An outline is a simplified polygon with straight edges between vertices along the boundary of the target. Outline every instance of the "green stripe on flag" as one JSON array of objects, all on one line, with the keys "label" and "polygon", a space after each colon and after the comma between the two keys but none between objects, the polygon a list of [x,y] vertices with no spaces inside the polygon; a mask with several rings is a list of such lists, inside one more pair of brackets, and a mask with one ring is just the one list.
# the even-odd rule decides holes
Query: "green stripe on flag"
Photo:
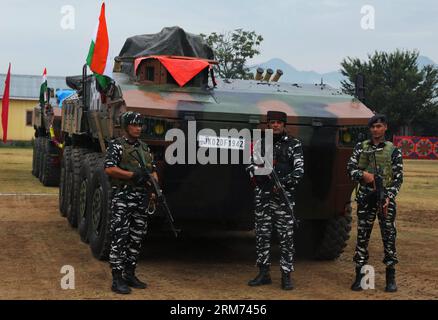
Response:
[{"label": "green stripe on flag", "polygon": [[94,52],[94,48],[95,44],[94,41],[91,41],[91,42],[88,55],[86,60],[87,62],[87,64],[90,68],[91,66],[91,64]]},{"label": "green stripe on flag", "polygon": [[44,105],[45,103],[45,96],[47,89],[47,81],[46,81],[42,83],[40,89],[40,94],[39,101],[41,105]]},{"label": "green stripe on flag", "polygon": [[111,78],[106,76],[95,73],[94,76],[95,74],[96,79],[101,87],[103,88],[101,89],[106,89],[109,84],[110,84],[111,80]]}]

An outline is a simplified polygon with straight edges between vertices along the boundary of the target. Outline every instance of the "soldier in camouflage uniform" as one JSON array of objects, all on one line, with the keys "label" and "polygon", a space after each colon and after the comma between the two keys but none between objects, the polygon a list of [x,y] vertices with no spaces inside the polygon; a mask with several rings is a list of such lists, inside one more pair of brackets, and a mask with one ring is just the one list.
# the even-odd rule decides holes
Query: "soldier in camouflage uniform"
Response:
[{"label": "soldier in camouflage uniform", "polygon": [[146,210],[149,201],[153,201],[153,194],[148,194],[148,188],[149,175],[141,169],[138,160],[138,155],[142,158],[151,171],[154,178],[158,180],[152,155],[147,145],[139,139],[143,122],[141,114],[133,112],[125,112],[121,117],[121,124],[125,131],[125,135],[110,142],[105,161],[105,171],[111,178],[112,190],[110,230],[111,240],[109,260],[113,276],[112,291],[123,294],[131,293],[130,287],[144,289],[147,285],[135,276],[136,263],[140,251],[141,243],[147,231],[147,214]]},{"label": "soldier in camouflage uniform", "polygon": [[[401,151],[390,142],[385,140],[385,133],[387,129],[386,119],[384,115],[375,115],[369,121],[368,125],[370,129],[371,139],[358,143],[355,147],[347,166],[348,173],[352,180],[361,183],[356,196],[358,221],[357,244],[353,260],[356,264],[356,277],[351,289],[355,291],[362,291],[361,282],[363,276],[361,269],[368,261],[368,244],[376,216],[378,217],[384,249],[384,257],[383,262],[386,266],[386,286],[385,291],[390,292],[398,291],[395,280],[395,266],[398,262],[395,243],[396,239],[396,229],[395,225],[396,211],[396,204],[395,200],[403,181],[403,164]],[[385,203],[383,207],[383,212],[379,212],[375,188],[375,169],[374,158],[370,153],[375,150],[377,166],[382,174],[385,198]]]},{"label": "soldier in camouflage uniform", "polygon": [[[294,223],[291,213],[287,210],[286,203],[282,200],[269,175],[257,175],[252,174],[255,185],[255,226],[256,238],[257,264],[260,273],[252,280],[248,282],[248,286],[257,286],[272,283],[269,272],[270,260],[271,238],[274,227],[279,237],[281,257],[280,262],[282,277],[281,289],[288,290],[294,289],[290,274],[293,269],[294,243],[293,239],[294,229]],[[304,174],[304,166],[302,146],[299,140],[287,134],[285,127],[287,116],[284,112],[271,111],[267,112],[268,128],[273,130],[273,166],[292,204],[294,204],[294,190]],[[252,173],[264,155],[265,142],[264,138],[255,143],[253,150],[253,161],[249,168]]]}]

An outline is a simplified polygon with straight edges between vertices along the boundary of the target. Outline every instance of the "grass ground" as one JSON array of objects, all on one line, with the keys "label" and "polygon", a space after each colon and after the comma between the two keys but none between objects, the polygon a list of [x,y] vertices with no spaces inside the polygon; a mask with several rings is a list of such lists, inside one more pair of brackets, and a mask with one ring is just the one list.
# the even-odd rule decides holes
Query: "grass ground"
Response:
[{"label": "grass ground", "polygon": [[32,165],[32,148],[0,148],[0,193],[45,193],[54,194],[58,193],[58,187],[44,187],[37,178],[33,177],[30,173]]},{"label": "grass ground", "polygon": [[408,207],[412,210],[438,210],[438,161],[430,160],[404,160],[404,182],[398,200],[399,206],[404,207]]}]

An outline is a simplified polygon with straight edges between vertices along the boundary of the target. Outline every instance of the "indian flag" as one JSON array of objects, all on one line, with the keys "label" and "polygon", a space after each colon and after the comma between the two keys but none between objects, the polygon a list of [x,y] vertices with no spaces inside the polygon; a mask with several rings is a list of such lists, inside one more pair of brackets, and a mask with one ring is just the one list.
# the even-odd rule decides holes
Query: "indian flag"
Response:
[{"label": "indian flag", "polygon": [[45,67],[43,73],[42,78],[42,82],[40,88],[40,95],[39,99],[40,105],[44,105],[46,100],[47,88],[47,72]]},{"label": "indian flag", "polygon": [[94,72],[98,82],[105,89],[109,83],[112,76],[112,67],[111,62],[109,56],[109,40],[105,16],[105,3],[102,3],[100,15],[98,23],[95,30],[94,35],[91,42],[87,59],[87,64],[92,71]]}]

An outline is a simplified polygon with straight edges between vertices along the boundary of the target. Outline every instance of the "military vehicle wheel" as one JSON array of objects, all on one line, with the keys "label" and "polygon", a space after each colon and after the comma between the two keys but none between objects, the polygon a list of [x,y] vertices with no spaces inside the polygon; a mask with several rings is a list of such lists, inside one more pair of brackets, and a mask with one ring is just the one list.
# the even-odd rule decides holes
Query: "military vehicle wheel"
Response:
[{"label": "military vehicle wheel", "polygon": [[35,162],[34,172],[34,176],[38,178],[39,174],[39,166],[40,148],[41,148],[40,145],[41,138],[39,137],[38,136],[35,140],[35,146],[34,150]]},{"label": "military vehicle wheel", "polygon": [[83,160],[80,173],[80,178],[81,184],[79,190],[79,200],[78,223],[78,229],[80,237],[83,242],[88,243],[88,232],[90,221],[91,214],[90,203],[89,205],[90,199],[88,195],[91,194],[90,187],[91,189],[91,182],[96,164],[99,159],[99,154],[96,153],[86,154]]},{"label": "military vehicle wheel", "polygon": [[77,222],[78,220],[78,231],[83,242],[88,243],[88,232],[90,217],[90,207],[88,203],[90,200],[88,196],[91,192],[90,193],[91,182],[95,167],[100,155],[96,153],[92,153],[90,154],[86,154],[83,159],[80,171],[80,185],[79,189],[78,212]]},{"label": "military vehicle wheel", "polygon": [[347,244],[350,234],[352,222],[351,211],[351,204],[347,205],[345,215],[330,219],[326,223],[325,229],[323,235],[322,240],[316,252],[316,258],[319,260],[333,260],[339,257],[343,251]]},{"label": "military vehicle wheel", "polygon": [[45,175],[46,171],[45,169],[47,158],[47,153],[46,146],[45,144],[46,140],[45,138],[42,142],[43,144],[41,149],[42,151],[41,161],[40,168],[40,174],[39,179],[42,184],[45,179]]},{"label": "military vehicle wheel", "polygon": [[101,156],[96,163],[95,171],[92,176],[88,197],[90,199],[89,204],[90,219],[89,220],[89,230],[88,237],[92,253],[97,259],[104,260],[108,257],[110,245],[109,222],[111,215],[110,207],[111,195],[111,190],[109,180],[104,171],[103,164],[103,159]]},{"label": "military vehicle wheel", "polygon": [[70,162],[69,166],[71,173],[71,196],[70,200],[69,205],[66,206],[66,215],[69,223],[72,227],[76,228],[78,225],[79,205],[80,187],[81,182],[80,177],[81,164],[84,157],[86,153],[91,152],[87,149],[81,148],[75,148],[71,150]]},{"label": "military vehicle wheel", "polygon": [[66,197],[66,163],[71,161],[70,160],[70,159],[72,148],[71,146],[67,146],[64,148],[63,155],[61,161],[60,183],[59,192],[59,208],[61,215],[61,216],[65,217],[66,215],[67,198]]},{"label": "military vehicle wheel", "polygon": [[44,166],[46,150],[45,149],[46,145],[45,141],[48,139],[44,137],[41,137],[40,142],[39,162],[39,172],[38,177],[40,182],[42,182],[44,171]]},{"label": "military vehicle wheel", "polygon": [[33,176],[37,176],[37,169],[36,165],[37,163],[38,145],[39,140],[37,136],[34,141],[33,148],[32,165],[32,174]]},{"label": "military vehicle wheel", "polygon": [[72,205],[73,193],[74,192],[73,187],[73,178],[72,159],[73,149],[72,147],[69,157],[65,159],[65,173],[64,180],[65,178],[64,199],[65,203],[64,201],[65,214],[69,223],[72,227],[77,227],[73,225],[72,225],[70,221],[70,219],[68,219],[68,213]]},{"label": "military vehicle wheel", "polygon": [[44,145],[43,150],[45,151],[44,160],[42,166],[43,174],[42,172],[41,181],[44,186],[58,186],[60,178],[60,168],[58,164],[59,152],[56,146],[52,144],[52,143],[48,138],[43,140]]},{"label": "military vehicle wheel", "polygon": [[37,136],[34,141],[33,149],[32,166],[32,175],[35,176],[37,175],[37,166],[36,168],[37,160],[38,144],[39,140]]}]

